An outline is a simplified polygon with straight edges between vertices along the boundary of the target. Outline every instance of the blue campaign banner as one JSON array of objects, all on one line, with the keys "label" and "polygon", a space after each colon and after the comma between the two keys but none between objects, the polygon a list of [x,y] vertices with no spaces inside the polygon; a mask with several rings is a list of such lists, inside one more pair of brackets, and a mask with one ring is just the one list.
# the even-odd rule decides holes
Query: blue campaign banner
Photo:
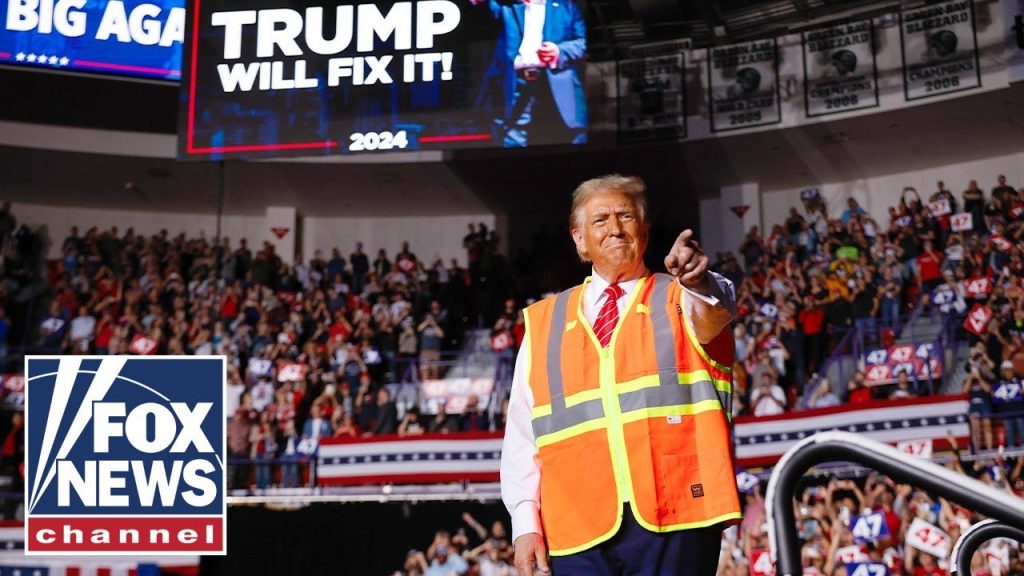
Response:
[{"label": "blue campaign banner", "polygon": [[185,20],[184,0],[0,0],[0,14],[5,20],[0,32],[0,64],[89,73],[176,81],[180,80]]},{"label": "blue campaign banner", "polygon": [[1024,401],[1024,386],[1019,379],[1015,378],[1011,380],[1000,380],[997,384],[992,394],[993,402],[999,404]]},{"label": "blue campaign banner", "polygon": [[851,530],[854,536],[854,541],[859,544],[867,542],[876,542],[881,538],[889,535],[889,533],[884,515],[880,511],[872,514],[859,516],[851,522]]},{"label": "blue campaign banner", "polygon": [[883,563],[846,563],[847,576],[889,576],[888,566]]}]

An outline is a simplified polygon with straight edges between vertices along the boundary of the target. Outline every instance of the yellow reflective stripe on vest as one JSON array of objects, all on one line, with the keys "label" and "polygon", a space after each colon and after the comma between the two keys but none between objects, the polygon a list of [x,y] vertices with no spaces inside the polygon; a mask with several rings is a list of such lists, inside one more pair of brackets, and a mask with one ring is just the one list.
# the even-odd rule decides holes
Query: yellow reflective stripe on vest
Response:
[{"label": "yellow reflective stripe on vest", "polygon": [[595,430],[606,429],[608,425],[607,418],[602,417],[595,420],[580,423],[552,433],[537,437],[535,441],[538,448],[546,446]]},{"label": "yellow reflective stripe on vest", "polygon": [[[732,374],[732,366],[727,366],[722,364],[711,358],[697,338],[688,322],[684,319],[683,324],[686,335],[691,344],[701,357],[712,366],[721,371],[728,374]],[[681,291],[683,300],[689,297],[685,289]],[[683,313],[680,306],[680,314]]]},{"label": "yellow reflective stripe on vest", "polygon": [[676,405],[656,406],[648,407],[627,412],[623,411],[622,418],[624,423],[633,422],[650,418],[663,418],[671,416],[691,416],[705,412],[722,410],[720,403],[717,399],[712,399],[689,405]]},{"label": "yellow reflective stripe on vest", "polygon": [[[719,408],[724,410],[731,405],[731,384],[722,380],[712,380],[706,371],[677,374],[679,383],[661,388],[659,375],[645,376],[616,387],[622,413],[649,408],[666,407],[701,403],[706,400],[715,399],[720,402]],[[600,398],[577,399],[593,395],[590,390],[567,398],[566,414],[559,418],[552,418],[553,411],[551,405],[536,406],[532,411],[535,436],[549,435],[590,420],[605,417]]]},{"label": "yellow reflective stripe on vest", "polygon": [[586,422],[604,417],[604,410],[600,399],[595,399],[570,407],[566,407],[559,410],[552,410],[551,414],[533,418],[532,423],[534,433],[537,438],[559,432]]},{"label": "yellow reflective stripe on vest", "polygon": [[675,341],[668,315],[668,290],[669,280],[664,276],[659,274],[653,277],[654,284],[650,300],[654,308],[650,316],[653,327],[655,348],[656,363],[661,381],[661,386],[667,386],[676,384],[678,370]]},{"label": "yellow reflective stripe on vest", "polygon": [[[653,325],[656,356],[660,385],[656,388],[646,388],[624,395],[620,395],[620,405],[623,412],[648,408],[696,404],[717,398],[724,412],[731,413],[731,383],[722,391],[720,381],[716,382],[706,370],[700,370],[694,379],[682,385],[681,376],[688,378],[696,373],[679,374],[676,352],[676,343],[669,317],[669,300],[668,291],[670,284],[676,280],[670,276],[658,274],[654,276],[654,282],[651,300],[655,307],[650,317]],[[684,318],[682,322],[684,326],[683,331],[690,335],[688,320]],[[695,338],[691,338],[691,343],[703,354],[704,352]],[[704,358],[710,361],[705,353]]]},{"label": "yellow reflective stripe on vest", "polygon": [[[581,425],[604,417],[604,411],[600,397],[594,397],[581,401],[577,401],[570,405],[565,396],[561,362],[561,344],[565,330],[568,302],[572,289],[558,293],[555,302],[548,334],[546,366],[549,387],[550,405],[534,408],[532,425],[535,436],[539,440],[543,437],[562,432],[566,432]],[[581,433],[586,430],[581,429],[574,433]]]},{"label": "yellow reflective stripe on vest", "polygon": [[[675,350],[675,341],[668,315],[668,289],[670,277],[655,275],[651,301],[655,306],[651,317],[654,329],[658,373],[615,385],[619,412],[633,421],[633,415],[670,410],[672,415],[692,414],[718,408],[731,415],[731,382],[713,378],[709,372],[703,369],[685,373],[678,372]],[[564,291],[556,297],[549,333],[546,364],[551,404],[533,408],[532,426],[539,445],[552,442],[594,429],[592,425],[582,425],[604,420],[606,416],[599,389],[588,390],[566,397],[561,369],[561,345],[570,291]]]},{"label": "yellow reflective stripe on vest", "polygon": [[707,380],[685,385],[677,384],[646,388],[640,390],[619,395],[620,410],[624,413],[654,407],[689,405],[713,400],[720,401],[717,391],[711,381]]},{"label": "yellow reflective stripe on vest", "polygon": [[561,292],[557,295],[550,323],[546,354],[546,370],[548,379],[549,395],[553,413],[556,414],[565,408],[565,402],[564,385],[561,368],[561,347],[566,319],[568,302],[572,289]]},{"label": "yellow reflective stripe on vest", "polygon": [[[723,392],[731,392],[732,388],[732,383],[727,380],[713,378],[707,370],[699,369],[690,372],[680,373],[677,374],[677,383],[683,385],[690,384],[705,380],[709,380],[713,382],[716,389]],[[620,394],[660,385],[662,381],[660,375],[652,374],[651,375],[643,376],[617,384],[616,389]],[[569,400],[574,399],[577,395],[569,396]]]}]

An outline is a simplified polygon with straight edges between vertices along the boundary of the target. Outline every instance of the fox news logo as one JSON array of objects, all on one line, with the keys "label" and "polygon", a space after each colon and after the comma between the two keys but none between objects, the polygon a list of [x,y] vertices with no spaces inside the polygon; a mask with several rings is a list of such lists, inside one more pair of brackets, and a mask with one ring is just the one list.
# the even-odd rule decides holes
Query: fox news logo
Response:
[{"label": "fox news logo", "polygon": [[28,356],[25,364],[26,454],[25,466],[26,554],[222,554],[226,553],[225,447],[225,358],[217,357],[64,356],[60,357]]}]

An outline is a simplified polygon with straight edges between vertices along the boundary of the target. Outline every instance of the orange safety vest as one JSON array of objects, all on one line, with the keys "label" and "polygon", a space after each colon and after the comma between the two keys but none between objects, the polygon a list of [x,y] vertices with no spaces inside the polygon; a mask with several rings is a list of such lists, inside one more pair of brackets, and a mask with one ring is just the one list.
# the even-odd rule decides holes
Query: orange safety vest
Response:
[{"label": "orange safety vest", "polygon": [[665,532],[703,527],[740,519],[741,511],[735,482],[729,426],[731,418],[731,367],[734,354],[731,331],[725,329],[712,343],[702,346],[690,330],[681,308],[685,292],[671,275],[658,274],[640,280],[613,333],[609,346],[602,349],[581,307],[582,294],[589,278],[582,284],[530,306],[525,313],[528,335],[528,382],[534,397],[532,420],[541,471],[541,516],[550,554],[558,556],[584,551],[614,536],[622,521],[623,503],[629,502],[637,521],[650,531]]}]

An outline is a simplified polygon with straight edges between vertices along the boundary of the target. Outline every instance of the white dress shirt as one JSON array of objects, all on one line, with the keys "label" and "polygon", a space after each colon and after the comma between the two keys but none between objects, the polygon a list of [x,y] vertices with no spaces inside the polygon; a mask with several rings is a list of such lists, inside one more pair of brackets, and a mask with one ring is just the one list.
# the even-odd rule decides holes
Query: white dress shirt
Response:
[{"label": "white dress shirt", "polygon": [[[500,466],[502,498],[511,516],[513,543],[521,535],[529,533],[542,534],[539,509],[540,465],[532,423],[533,396],[527,380],[528,366],[526,350],[530,347],[527,333],[520,348],[515,365]],[[735,317],[735,292],[731,281],[717,274],[709,272],[709,280],[700,293],[684,287],[688,297],[684,299],[684,314],[700,343],[710,343]],[[592,326],[607,297],[604,293],[609,283],[594,272],[589,282],[585,284],[582,306],[584,316]],[[635,279],[617,284],[625,291],[617,302],[621,318],[639,281]]]},{"label": "white dress shirt", "polygon": [[545,0],[530,0],[524,8],[523,38],[514,62],[514,68],[518,70],[526,68],[537,68],[542,66],[537,53],[543,41],[543,29],[545,18]]}]

